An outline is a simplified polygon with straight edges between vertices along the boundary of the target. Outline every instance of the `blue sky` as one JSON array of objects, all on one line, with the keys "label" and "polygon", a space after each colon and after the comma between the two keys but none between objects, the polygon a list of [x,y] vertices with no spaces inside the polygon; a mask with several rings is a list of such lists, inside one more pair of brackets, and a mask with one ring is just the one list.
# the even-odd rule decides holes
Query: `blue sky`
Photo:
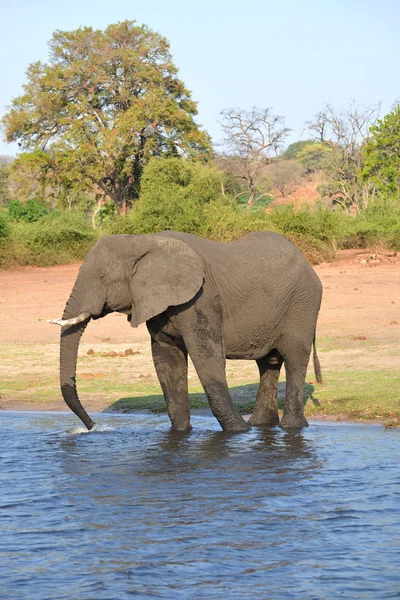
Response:
[{"label": "blue sky", "polygon": [[[4,114],[6,105],[21,92],[27,66],[35,60],[47,61],[47,43],[55,29],[68,30],[87,25],[101,29],[111,23],[127,19],[135,19],[166,36],[170,41],[175,63],[199,107],[198,122],[203,125],[216,141],[221,137],[218,121],[220,111],[229,107],[272,107],[276,113],[286,117],[287,125],[293,129],[290,142],[302,138],[303,122],[312,117],[325,101],[329,101],[337,108],[343,107],[351,97],[367,105],[382,101],[382,113],[388,112],[396,99],[400,99],[399,65],[400,61],[400,4],[399,0],[282,0],[278,1],[264,0],[196,0],[148,0],[144,2],[133,0],[69,0],[63,3],[52,0],[0,0],[0,115]],[[17,147],[0,141],[0,154],[15,154]]]}]

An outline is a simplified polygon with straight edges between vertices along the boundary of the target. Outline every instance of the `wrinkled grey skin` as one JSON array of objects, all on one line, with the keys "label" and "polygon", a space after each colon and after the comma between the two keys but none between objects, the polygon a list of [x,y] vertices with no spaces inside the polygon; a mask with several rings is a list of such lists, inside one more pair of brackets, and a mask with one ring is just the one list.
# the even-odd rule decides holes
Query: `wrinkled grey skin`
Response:
[{"label": "wrinkled grey skin", "polygon": [[[259,232],[248,234],[236,242],[220,243],[177,232],[165,232],[155,235],[113,235],[102,238],[89,253],[80,271],[63,315],[65,320],[86,313],[95,319],[114,311],[128,314],[128,319],[134,327],[145,321],[151,335],[152,355],[173,429],[190,430],[190,413],[187,374],[187,355],[192,359],[213,413],[224,431],[245,431],[250,427],[235,408],[228,389],[225,372],[225,359],[254,359],[259,367],[260,385],[250,423],[257,426],[273,426],[279,423],[276,392],[280,369],[284,361],[286,372],[286,397],[281,426],[287,428],[307,427],[303,407],[303,387],[315,333],[322,292],[321,282],[299,250],[283,237],[273,232]],[[79,341],[89,319],[82,323],[61,329],[60,376],[62,393],[66,403],[90,430],[95,425],[78,400],[75,377]],[[314,365],[318,380],[320,376],[318,359],[314,348]]]}]

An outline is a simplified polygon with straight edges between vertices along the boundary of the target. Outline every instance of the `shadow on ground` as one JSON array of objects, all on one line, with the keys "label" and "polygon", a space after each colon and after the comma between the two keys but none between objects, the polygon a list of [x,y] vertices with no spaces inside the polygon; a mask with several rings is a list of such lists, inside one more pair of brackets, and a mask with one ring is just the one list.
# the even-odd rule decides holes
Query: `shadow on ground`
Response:
[{"label": "shadow on ground", "polygon": [[[122,397],[107,408],[106,411],[133,412],[139,410],[147,410],[157,413],[166,411],[165,401],[162,394],[141,396]],[[232,387],[230,389],[233,400],[241,413],[250,413],[253,411],[258,388],[258,384],[246,384],[238,386]],[[209,408],[205,393],[189,393],[191,409]],[[311,401],[315,406],[320,406],[318,399],[313,394],[315,389],[314,385],[307,383],[304,388],[304,405]],[[283,409],[285,394],[285,382],[278,384],[278,408]]]}]

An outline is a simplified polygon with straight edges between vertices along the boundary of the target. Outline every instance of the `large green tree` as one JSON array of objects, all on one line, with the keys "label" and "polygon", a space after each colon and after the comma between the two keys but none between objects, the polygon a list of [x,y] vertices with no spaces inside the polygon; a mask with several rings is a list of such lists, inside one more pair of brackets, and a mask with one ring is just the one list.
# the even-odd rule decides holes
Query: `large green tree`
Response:
[{"label": "large green tree", "polygon": [[395,108],[374,126],[371,129],[370,136],[365,145],[363,150],[364,166],[362,173],[365,180],[372,180],[380,192],[384,196],[396,194],[400,193],[400,103]]},{"label": "large green tree", "polygon": [[48,152],[50,159],[49,168],[65,174],[68,181],[75,175],[79,180],[86,179],[99,186],[124,211],[128,201],[137,197],[142,169],[151,157],[156,155],[200,157],[208,154],[211,147],[209,136],[193,120],[198,111],[189,91],[177,75],[178,71],[172,60],[167,40],[144,25],[139,27],[134,21],[125,21],[109,26],[103,31],[85,27],[70,32],[56,31],[49,44],[50,58],[48,63],[36,62],[29,66],[23,95],[14,99],[11,108],[2,120],[8,142],[17,141],[23,150]]}]

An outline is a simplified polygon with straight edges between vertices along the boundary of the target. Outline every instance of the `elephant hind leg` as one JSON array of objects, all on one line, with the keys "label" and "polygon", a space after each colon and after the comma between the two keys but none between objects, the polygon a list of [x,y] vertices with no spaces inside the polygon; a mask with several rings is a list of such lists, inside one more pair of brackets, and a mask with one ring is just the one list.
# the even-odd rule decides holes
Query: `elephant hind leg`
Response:
[{"label": "elephant hind leg", "polygon": [[279,424],[279,420],[277,402],[277,388],[281,366],[282,366],[283,358],[277,350],[273,350],[264,357],[256,361],[260,372],[260,384],[256,400],[254,411],[250,419],[250,423],[255,426],[275,426]]},{"label": "elephant hind leg", "polygon": [[183,431],[191,429],[190,420],[190,404],[188,392],[188,376],[187,353],[186,349],[173,344],[155,341],[152,337],[151,344],[153,360],[159,381],[163,391],[169,417],[172,425],[172,429]]},{"label": "elephant hind leg", "polygon": [[286,374],[286,395],[282,419],[279,425],[284,428],[298,428],[307,427],[308,423],[304,415],[304,387],[308,364],[311,351],[311,341],[309,344],[294,338],[285,340],[285,350],[283,350]]}]

